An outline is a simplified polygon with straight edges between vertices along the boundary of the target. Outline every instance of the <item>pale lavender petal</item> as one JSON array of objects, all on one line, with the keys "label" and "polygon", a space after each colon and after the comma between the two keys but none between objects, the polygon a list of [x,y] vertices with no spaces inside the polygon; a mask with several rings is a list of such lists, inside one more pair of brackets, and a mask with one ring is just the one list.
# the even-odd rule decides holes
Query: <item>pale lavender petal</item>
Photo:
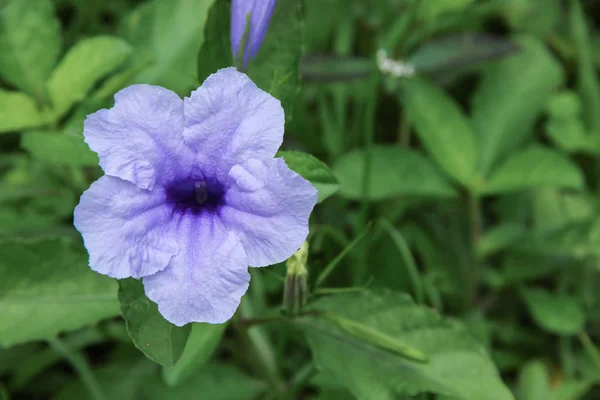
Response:
[{"label": "pale lavender petal", "polygon": [[235,59],[238,56],[246,28],[248,18],[248,14],[251,14],[250,23],[244,54],[243,68],[245,69],[249,61],[255,57],[266,35],[273,12],[276,4],[276,0],[232,0],[231,23],[231,38],[232,52]]},{"label": "pale lavender petal", "polygon": [[147,297],[157,303],[161,314],[169,321],[178,326],[191,322],[223,323],[232,317],[248,287],[250,276],[248,272],[246,257],[243,247],[235,235],[225,229],[216,212],[205,212],[200,214],[188,213],[179,214],[177,237],[181,248],[179,254],[173,258],[167,268],[143,280]]},{"label": "pale lavender petal", "polygon": [[99,154],[100,164],[106,174],[131,182],[143,189],[152,189],[156,183],[162,184],[171,180],[178,176],[186,176],[191,168],[192,154],[183,142],[184,116],[183,102],[177,94],[161,87],[146,85],[133,85],[115,94],[115,104],[113,108],[101,110],[88,116],[84,124],[84,137],[91,149]]},{"label": "pale lavender petal", "polygon": [[165,195],[163,190],[148,191],[141,189],[131,183],[114,177],[104,176],[94,183],[83,194],[74,212],[74,225],[82,235],[90,256],[89,261],[90,267],[97,272],[119,279],[129,277],[138,278],[153,274],[165,268],[171,259],[180,250],[177,241],[171,231],[171,208],[165,204]]},{"label": "pale lavender petal", "polygon": [[312,184],[288,168],[283,159],[269,159],[265,160],[251,159],[241,165],[235,166],[231,169],[230,176],[234,182],[232,186],[225,194],[225,203],[220,213],[222,220],[226,227],[234,231],[244,246],[250,266],[265,266],[281,262],[290,257],[302,244],[307,237],[309,216],[317,200],[317,191]]},{"label": "pale lavender petal", "polygon": [[185,107],[185,124],[184,139],[187,145],[197,152],[196,165],[203,174],[216,178],[222,182],[226,182],[229,171],[233,165],[240,164],[251,158],[270,158],[275,155],[283,140],[284,126],[284,112],[279,101],[260,89],[244,74],[239,72],[234,68],[222,69],[208,77],[201,87],[192,93],[191,97],[184,99]]}]

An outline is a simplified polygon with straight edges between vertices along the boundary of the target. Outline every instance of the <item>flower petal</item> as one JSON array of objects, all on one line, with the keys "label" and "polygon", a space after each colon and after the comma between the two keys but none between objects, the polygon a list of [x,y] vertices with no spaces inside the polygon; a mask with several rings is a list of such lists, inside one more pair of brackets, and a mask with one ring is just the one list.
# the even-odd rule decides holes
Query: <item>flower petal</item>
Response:
[{"label": "flower petal", "polygon": [[157,303],[161,314],[172,323],[178,326],[191,322],[223,323],[232,317],[248,287],[250,278],[245,253],[242,245],[234,234],[226,230],[216,213],[206,212],[199,215],[191,213],[182,214],[178,226],[177,236],[182,250],[171,261],[166,269],[143,279],[147,297]]},{"label": "flower petal", "polygon": [[235,181],[225,195],[225,204],[220,213],[224,224],[235,232],[244,246],[250,266],[264,266],[281,262],[288,258],[302,245],[308,234],[308,220],[311,212],[317,201],[317,191],[312,184],[288,168],[283,159],[273,159],[263,160],[251,159],[242,165],[231,168],[230,177]]},{"label": "flower petal", "polygon": [[97,272],[119,279],[129,277],[138,278],[153,274],[165,268],[173,256],[178,253],[179,247],[171,232],[171,208],[165,204],[165,195],[163,190],[149,191],[140,189],[131,183],[111,176],[103,176],[84,192],[79,203],[74,212],[74,225],[82,235],[90,256],[89,261],[90,267]]},{"label": "flower petal", "polygon": [[226,180],[229,171],[233,165],[240,164],[251,158],[272,158],[282,143],[284,128],[284,112],[279,101],[260,89],[244,74],[233,68],[222,69],[208,77],[201,87],[192,93],[190,98],[185,98],[185,125],[184,138],[187,145],[197,152],[197,163],[203,174],[216,178],[222,182]]},{"label": "flower petal", "polygon": [[114,108],[101,110],[88,116],[84,123],[84,137],[91,149],[99,154],[100,165],[107,175],[115,176],[133,183],[141,189],[152,189],[156,183],[163,183],[186,174],[191,169],[192,155],[183,142],[184,117],[183,102],[177,94],[161,87],[141,84],[131,86],[120,91],[115,96]]},{"label": "flower petal", "polygon": [[250,24],[244,55],[243,67],[246,68],[247,64],[257,53],[267,32],[272,15],[276,4],[276,0],[232,0],[231,25],[231,38],[232,50],[234,58],[237,58],[246,28],[248,14],[251,13]]}]

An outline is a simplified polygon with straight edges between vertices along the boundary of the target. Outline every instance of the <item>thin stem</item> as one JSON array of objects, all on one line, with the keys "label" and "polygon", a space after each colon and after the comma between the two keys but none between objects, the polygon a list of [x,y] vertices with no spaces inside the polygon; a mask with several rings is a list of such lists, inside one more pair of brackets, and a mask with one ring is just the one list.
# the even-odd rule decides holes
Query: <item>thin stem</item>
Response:
[{"label": "thin stem", "polygon": [[[276,393],[280,395],[284,392],[284,383],[279,373],[275,352],[267,334],[258,326],[252,326],[260,323],[271,322],[273,319],[270,315],[269,318],[261,317],[255,323],[245,324],[250,329],[244,329],[238,324],[234,324],[234,326],[243,339],[251,346],[256,358],[252,357],[258,368],[262,370],[272,389]],[[239,312],[242,318],[249,317],[253,314],[252,306],[249,301],[248,297],[244,297],[240,305]]]},{"label": "thin stem", "polygon": [[247,329],[255,325],[259,325],[274,322],[278,322],[283,320],[287,318],[287,317],[281,314],[275,315],[269,315],[261,316],[250,318],[241,319],[235,323],[241,328]]},{"label": "thin stem", "polygon": [[48,339],[49,344],[55,351],[66,359],[77,373],[93,399],[98,400],[108,400],[104,393],[93,372],[88,364],[86,359],[78,352],[74,351],[56,338]]},{"label": "thin stem", "polygon": [[382,219],[379,222],[381,227],[386,230],[396,245],[404,261],[414,293],[416,302],[421,305],[424,301],[423,286],[422,280],[408,244],[400,232],[388,220]]},{"label": "thin stem", "polygon": [[323,270],[319,275],[316,280],[315,287],[320,287],[327,278],[346,255],[364,238],[369,231],[371,226],[368,222],[365,228],[361,234],[359,235],[334,258]]},{"label": "thin stem", "polygon": [[312,361],[310,361],[299,369],[292,378],[285,400],[291,400],[295,399],[298,393],[316,372],[316,369]]},{"label": "thin stem", "polygon": [[[372,163],[372,151],[375,135],[375,122],[377,103],[377,97],[379,85],[379,77],[378,73],[374,73],[371,79],[371,91],[369,96],[365,116],[364,137],[364,147],[365,151],[363,177],[362,182],[362,203],[360,217],[361,224],[359,229],[365,229],[369,221],[370,209],[369,191]],[[358,262],[358,274],[355,274],[354,278],[356,282],[364,282],[368,264],[368,255],[365,248],[359,253]]]},{"label": "thin stem", "polygon": [[578,334],[579,338],[586,351],[590,357],[597,368],[600,374],[600,352],[596,346],[593,343],[589,337],[586,332],[583,331]]}]

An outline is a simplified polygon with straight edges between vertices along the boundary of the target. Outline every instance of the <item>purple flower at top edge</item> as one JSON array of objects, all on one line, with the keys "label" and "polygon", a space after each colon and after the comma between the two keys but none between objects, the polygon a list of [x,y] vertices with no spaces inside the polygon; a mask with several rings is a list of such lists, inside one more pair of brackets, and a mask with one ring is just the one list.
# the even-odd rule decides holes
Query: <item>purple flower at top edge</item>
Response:
[{"label": "purple flower at top edge", "polygon": [[282,142],[284,127],[284,113],[279,101],[260,89],[244,74],[227,67],[210,76],[190,97],[183,100],[173,92],[158,86],[133,85],[115,94],[115,106],[89,115],[84,124],[85,141],[98,155],[105,174],[84,193],[74,213],[74,225],[82,235],[89,254],[89,266],[97,272],[116,278],[143,278],[146,295],[157,304],[160,312],[166,319],[178,326],[191,322],[222,323],[232,317],[249,285],[248,266],[261,267],[281,262],[288,258],[301,246],[308,234],[308,219],[317,199],[317,191],[310,183],[288,168],[283,159],[273,158]]},{"label": "purple flower at top edge", "polygon": [[247,65],[256,55],[264,39],[276,4],[276,0],[232,0],[231,21],[231,42],[234,59],[238,57],[242,43],[248,19],[250,13],[250,25],[244,51],[244,57],[242,66],[244,71]]}]

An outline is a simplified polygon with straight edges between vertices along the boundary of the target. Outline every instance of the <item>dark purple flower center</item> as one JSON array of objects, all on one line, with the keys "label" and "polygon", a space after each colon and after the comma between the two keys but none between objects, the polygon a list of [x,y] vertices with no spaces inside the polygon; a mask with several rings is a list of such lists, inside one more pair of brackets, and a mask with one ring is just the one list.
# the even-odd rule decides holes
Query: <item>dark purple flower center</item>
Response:
[{"label": "dark purple flower center", "polygon": [[196,214],[206,211],[211,212],[217,212],[224,203],[224,198],[225,188],[218,182],[210,182],[194,180],[185,180],[171,183],[166,187],[167,201],[173,207],[175,211],[182,212],[190,212]]}]

